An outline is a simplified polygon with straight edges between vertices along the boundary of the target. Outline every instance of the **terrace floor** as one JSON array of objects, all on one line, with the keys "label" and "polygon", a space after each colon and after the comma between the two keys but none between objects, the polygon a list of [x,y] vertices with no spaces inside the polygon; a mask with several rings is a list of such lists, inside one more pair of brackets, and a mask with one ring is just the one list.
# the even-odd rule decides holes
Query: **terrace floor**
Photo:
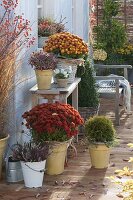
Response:
[{"label": "terrace floor", "polygon": [[[113,175],[116,169],[121,169],[125,166],[133,166],[127,162],[129,157],[133,156],[133,151],[128,148],[126,144],[133,141],[133,115],[127,115],[123,113],[121,117],[121,125],[118,127],[116,127],[120,144],[112,149],[110,163],[108,169],[98,170],[91,167],[90,160],[87,147],[83,139],[80,139],[78,144],[76,145],[77,147],[78,153],[77,157],[72,156],[74,155],[72,151],[69,151],[68,165],[65,169],[64,173],[60,175],[56,176],[45,175],[43,187],[38,189],[28,189],[24,188],[23,182],[15,184],[7,184],[4,178],[0,183],[0,200],[80,200],[108,200],[112,199],[117,200],[123,199],[118,196],[120,190],[119,186],[112,183],[106,177]],[[114,114],[112,110],[114,109],[114,105],[112,101],[108,101],[102,100],[101,105],[100,114],[104,114],[108,116],[114,120]],[[132,111],[133,109],[133,100],[132,102]]]}]

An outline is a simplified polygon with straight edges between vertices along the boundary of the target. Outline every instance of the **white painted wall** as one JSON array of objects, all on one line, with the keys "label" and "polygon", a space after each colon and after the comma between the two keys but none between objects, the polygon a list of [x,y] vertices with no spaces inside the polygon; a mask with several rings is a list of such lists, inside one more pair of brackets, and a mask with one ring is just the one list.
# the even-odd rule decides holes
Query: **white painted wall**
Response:
[{"label": "white painted wall", "polygon": [[19,84],[17,84],[14,93],[14,131],[11,135],[11,143],[13,143],[17,141],[15,140],[19,140],[20,134],[19,134],[21,130],[22,115],[26,110],[31,108],[31,95],[29,91],[29,90],[35,83],[35,76],[34,71],[28,63],[29,57],[31,53],[32,52],[37,49],[37,24],[38,20],[37,5],[37,0],[20,0],[20,2],[19,6],[16,11],[19,14],[24,13],[24,18],[30,20],[32,31],[32,35],[30,36],[34,36],[36,39],[35,45],[30,48],[31,49],[24,48],[20,55],[22,64],[18,71],[16,75],[15,82],[19,82]]},{"label": "white painted wall", "polygon": [[62,16],[63,18],[66,17],[66,22],[67,22],[66,26],[67,30],[78,35],[82,38],[87,42],[88,40],[88,8],[89,0],[42,0],[38,0],[41,5],[42,5],[42,9],[39,9],[39,16],[46,17],[51,17],[59,21],[60,17]]}]

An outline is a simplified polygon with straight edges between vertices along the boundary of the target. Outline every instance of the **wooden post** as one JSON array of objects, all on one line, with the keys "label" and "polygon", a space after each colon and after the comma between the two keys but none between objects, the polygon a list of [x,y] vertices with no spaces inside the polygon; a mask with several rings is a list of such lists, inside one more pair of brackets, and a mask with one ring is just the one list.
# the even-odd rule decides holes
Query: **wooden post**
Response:
[{"label": "wooden post", "polygon": [[120,125],[120,121],[119,110],[119,79],[116,79],[115,81],[116,87],[116,91],[115,104],[115,113],[116,125]]}]

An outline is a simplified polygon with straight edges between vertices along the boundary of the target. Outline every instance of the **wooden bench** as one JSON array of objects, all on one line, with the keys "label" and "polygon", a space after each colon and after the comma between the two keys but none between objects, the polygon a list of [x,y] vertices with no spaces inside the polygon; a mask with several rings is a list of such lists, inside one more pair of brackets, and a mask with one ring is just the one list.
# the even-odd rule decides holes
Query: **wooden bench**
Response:
[{"label": "wooden bench", "polygon": [[127,69],[130,68],[131,70],[132,66],[130,65],[106,65],[98,64],[94,64],[94,66],[95,70],[102,69],[123,69],[124,71],[124,77],[122,76],[95,76],[96,80],[113,80],[115,82],[114,86],[106,87],[98,87],[98,92],[101,98],[110,98],[108,99],[114,98],[115,100],[115,115],[116,125],[120,125],[120,121],[119,104],[119,99],[123,88],[120,88],[119,86],[119,82],[120,80],[124,80],[125,77],[128,81],[128,76]]}]

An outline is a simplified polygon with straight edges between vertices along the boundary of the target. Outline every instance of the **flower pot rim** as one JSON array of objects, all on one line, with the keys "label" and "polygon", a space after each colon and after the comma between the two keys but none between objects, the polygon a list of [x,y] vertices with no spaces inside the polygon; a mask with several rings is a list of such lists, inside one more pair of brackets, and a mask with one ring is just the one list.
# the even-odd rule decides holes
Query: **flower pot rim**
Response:
[{"label": "flower pot rim", "polygon": [[89,146],[96,146],[100,145],[98,146],[102,145],[106,146],[106,147],[111,148],[106,145],[106,143],[102,142],[96,142],[94,143],[89,143]]},{"label": "flower pot rim", "polygon": [[30,161],[26,162],[27,161],[21,161],[20,159],[20,162],[25,163],[40,163],[46,161],[46,158],[45,160],[39,161],[32,161],[34,162]]},{"label": "flower pot rim", "polygon": [[0,141],[7,139],[11,136],[9,134],[4,137],[0,139]]}]

